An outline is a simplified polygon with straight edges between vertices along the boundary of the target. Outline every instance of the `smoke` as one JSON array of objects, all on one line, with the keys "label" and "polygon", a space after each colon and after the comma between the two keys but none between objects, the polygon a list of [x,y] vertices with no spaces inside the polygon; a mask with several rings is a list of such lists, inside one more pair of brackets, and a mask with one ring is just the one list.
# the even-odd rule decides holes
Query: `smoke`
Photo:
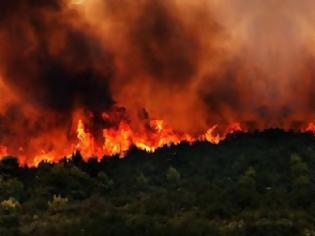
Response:
[{"label": "smoke", "polygon": [[[192,134],[203,132],[215,124],[224,126],[239,121],[246,129],[291,128],[298,129],[315,119],[314,47],[315,25],[314,2],[310,0],[293,1],[231,0],[168,0],[50,0],[46,1],[24,0],[14,0],[0,2],[0,92],[2,96],[0,103],[0,142],[14,147],[46,145],[49,134],[65,142],[73,136],[74,123],[83,118],[97,136],[101,133],[101,129],[119,122],[114,119],[128,119],[136,130],[148,118],[162,119],[175,130]],[[59,141],[49,142],[49,147],[61,146]],[[111,114],[104,119],[104,114]]]},{"label": "smoke", "polygon": [[199,131],[216,123],[229,123],[237,121],[245,123],[254,123],[255,128],[263,129],[272,127],[291,128],[297,123],[304,123],[314,119],[313,108],[313,67],[312,63],[314,55],[313,45],[314,25],[315,21],[313,11],[315,3],[308,0],[298,1],[261,1],[229,0],[217,1],[213,0],[195,1],[136,1],[95,1],[82,1],[79,9],[104,44],[110,45],[115,58],[117,76],[110,86],[114,100],[132,112],[144,107],[151,116],[158,117],[167,120],[173,127],[186,131]]}]

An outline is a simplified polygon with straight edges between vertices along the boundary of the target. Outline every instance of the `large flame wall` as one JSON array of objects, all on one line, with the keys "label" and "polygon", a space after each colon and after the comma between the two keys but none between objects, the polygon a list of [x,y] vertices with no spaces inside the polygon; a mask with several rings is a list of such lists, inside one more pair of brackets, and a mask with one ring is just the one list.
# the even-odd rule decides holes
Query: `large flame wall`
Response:
[{"label": "large flame wall", "polygon": [[315,3],[311,0],[264,1],[260,0],[168,0],[12,0],[0,2],[0,155],[18,155],[21,164],[36,165],[42,160],[55,161],[80,149],[84,157],[123,154],[133,145],[148,152],[162,146],[187,141],[206,140],[216,143],[235,130],[248,131],[258,129],[276,128],[314,131],[312,123],[315,119],[315,72],[314,68],[315,24]]}]

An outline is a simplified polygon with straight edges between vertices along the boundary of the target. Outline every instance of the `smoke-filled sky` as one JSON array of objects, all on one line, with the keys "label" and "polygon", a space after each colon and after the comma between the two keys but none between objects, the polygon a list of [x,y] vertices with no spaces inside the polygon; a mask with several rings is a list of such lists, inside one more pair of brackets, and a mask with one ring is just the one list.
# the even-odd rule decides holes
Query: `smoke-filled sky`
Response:
[{"label": "smoke-filled sky", "polygon": [[[249,129],[282,128],[297,128],[315,120],[315,2],[311,0],[140,0],[12,0],[0,2],[0,142],[7,143],[18,137],[25,137],[15,145],[41,145],[42,136],[58,135],[58,143],[68,139],[76,120],[83,117],[92,130],[108,125],[115,119],[129,119],[135,128],[146,118],[164,119],[173,129],[191,133],[202,132],[214,124],[224,125],[238,121]],[[111,115],[104,122],[104,111]]]}]

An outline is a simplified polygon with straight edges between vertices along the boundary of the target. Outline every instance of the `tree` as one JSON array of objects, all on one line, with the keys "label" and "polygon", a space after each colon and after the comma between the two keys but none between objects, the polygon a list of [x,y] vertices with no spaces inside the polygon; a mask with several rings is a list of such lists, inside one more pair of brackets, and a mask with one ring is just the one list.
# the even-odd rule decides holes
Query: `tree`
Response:
[{"label": "tree", "polygon": [[244,174],[240,176],[238,184],[239,188],[238,190],[239,196],[239,203],[241,207],[245,207],[252,206],[256,205],[258,200],[257,196],[256,185],[256,172],[254,168],[253,167],[249,167],[245,172]]},{"label": "tree", "polygon": [[105,172],[102,171],[98,173],[97,178],[97,187],[101,193],[105,193],[109,191],[113,187],[114,183],[113,180],[111,180]]},{"label": "tree", "polygon": [[173,167],[169,167],[168,171],[167,169],[166,177],[169,182],[169,183],[177,185],[178,183],[179,185],[180,179],[181,177],[179,172]]},{"label": "tree", "polygon": [[[88,197],[91,193],[93,187],[95,187],[94,183],[90,176],[85,172],[75,166],[67,166],[63,163],[58,163],[51,168],[51,170],[42,172],[42,176],[38,178],[39,182],[39,186],[35,187],[39,188],[43,187],[41,191],[47,191],[47,195],[49,196],[53,194],[59,194],[70,197],[76,199],[84,199]],[[49,187],[48,189],[47,184]]]},{"label": "tree", "polygon": [[1,209],[7,212],[18,212],[16,211],[20,210],[21,206],[20,204],[15,198],[11,197],[9,199],[5,200],[2,201],[0,205],[1,205]]},{"label": "tree", "polygon": [[21,199],[22,196],[24,191],[24,186],[22,182],[21,182],[17,179],[16,178],[4,180],[1,176],[0,178],[0,199],[4,200],[5,199],[9,199],[7,198],[13,197],[17,199]]},{"label": "tree", "polygon": [[239,180],[239,184],[240,188],[243,188],[248,190],[253,191],[256,189],[256,172],[254,168],[253,167],[249,167],[242,176],[241,176]]},{"label": "tree", "polygon": [[294,178],[301,176],[305,176],[309,175],[309,169],[307,165],[298,154],[292,154],[290,159],[291,171],[291,176]]},{"label": "tree", "polygon": [[0,206],[0,235],[19,235],[18,233],[18,229],[20,222],[20,215],[21,205],[16,199],[11,197],[11,198],[1,201]]},{"label": "tree", "polygon": [[0,174],[1,172],[2,176],[7,177],[12,176],[17,177],[18,174],[20,170],[18,162],[16,158],[12,156],[7,156],[3,158],[0,163]]},{"label": "tree", "polygon": [[147,177],[146,178],[142,172],[136,177],[136,182],[138,187],[141,188],[145,188],[149,182],[149,179]]},{"label": "tree", "polygon": [[302,159],[298,154],[292,154],[290,160],[291,183],[291,187],[292,191],[291,193],[293,196],[293,203],[297,206],[303,206],[307,207],[312,200],[311,191],[311,184],[309,168],[308,166]]},{"label": "tree", "polygon": [[53,195],[53,197],[52,201],[48,201],[48,207],[49,211],[53,212],[54,213],[63,211],[67,206],[68,204],[68,198],[64,198],[59,195]]}]

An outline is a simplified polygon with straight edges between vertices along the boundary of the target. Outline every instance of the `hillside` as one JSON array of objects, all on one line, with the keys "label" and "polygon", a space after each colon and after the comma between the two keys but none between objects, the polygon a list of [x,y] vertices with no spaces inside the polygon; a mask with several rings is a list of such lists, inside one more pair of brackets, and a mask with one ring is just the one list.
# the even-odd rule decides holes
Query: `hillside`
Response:
[{"label": "hillside", "polygon": [[38,168],[21,168],[13,157],[6,157],[0,164],[0,235],[126,235],[148,236],[159,235],[206,235],[231,236],[244,235],[248,236],[263,235],[315,235],[314,219],[315,213],[315,139],[312,134],[298,134],[273,129],[262,133],[244,134],[234,134],[218,145],[207,143],[186,144],[162,149],[152,154],[144,153],[133,148],[124,160],[117,157],[106,158],[100,163],[93,159],[86,163],[82,161],[79,152],[70,160],[66,160],[55,165],[42,163]]}]

